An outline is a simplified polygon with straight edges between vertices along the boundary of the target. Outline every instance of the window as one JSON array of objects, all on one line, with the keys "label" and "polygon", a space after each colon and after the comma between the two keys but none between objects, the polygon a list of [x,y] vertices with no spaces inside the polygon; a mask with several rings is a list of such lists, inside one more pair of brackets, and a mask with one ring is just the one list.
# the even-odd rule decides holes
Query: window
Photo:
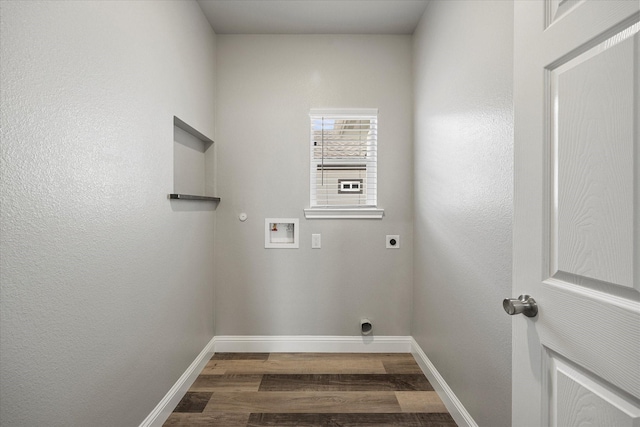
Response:
[{"label": "window", "polygon": [[310,209],[305,210],[306,218],[321,217],[382,217],[382,210],[377,209],[377,108],[364,110],[310,110]]},{"label": "window", "polygon": [[338,194],[363,194],[363,179],[338,179]]}]

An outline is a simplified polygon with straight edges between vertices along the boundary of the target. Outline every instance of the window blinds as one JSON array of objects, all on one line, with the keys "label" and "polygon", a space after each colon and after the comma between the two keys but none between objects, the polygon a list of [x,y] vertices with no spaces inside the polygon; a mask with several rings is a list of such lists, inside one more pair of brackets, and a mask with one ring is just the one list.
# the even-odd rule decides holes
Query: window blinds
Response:
[{"label": "window blinds", "polygon": [[311,207],[375,207],[377,203],[377,110],[312,110],[310,114],[311,124],[311,154],[310,171],[311,193]]}]

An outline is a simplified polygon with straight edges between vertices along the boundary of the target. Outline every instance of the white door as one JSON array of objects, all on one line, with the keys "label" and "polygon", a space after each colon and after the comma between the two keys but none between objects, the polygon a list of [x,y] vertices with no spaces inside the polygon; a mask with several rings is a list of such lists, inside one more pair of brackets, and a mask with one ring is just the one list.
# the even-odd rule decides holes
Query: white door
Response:
[{"label": "white door", "polygon": [[527,293],[537,301],[538,316],[513,315],[513,426],[640,426],[640,23],[640,0],[515,0],[515,40],[515,191],[513,299]]}]

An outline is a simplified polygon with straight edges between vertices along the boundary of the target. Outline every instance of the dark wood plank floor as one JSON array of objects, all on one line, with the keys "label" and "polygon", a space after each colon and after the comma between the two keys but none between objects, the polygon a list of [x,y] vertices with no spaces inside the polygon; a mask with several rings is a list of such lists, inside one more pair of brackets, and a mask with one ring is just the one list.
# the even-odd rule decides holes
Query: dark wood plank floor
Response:
[{"label": "dark wood plank floor", "polygon": [[242,426],[251,427],[266,426],[295,427],[318,426],[366,427],[381,426],[416,427],[420,426],[441,427],[452,427],[456,425],[440,399],[410,354],[262,353],[216,353],[163,426],[222,426],[227,427]]}]

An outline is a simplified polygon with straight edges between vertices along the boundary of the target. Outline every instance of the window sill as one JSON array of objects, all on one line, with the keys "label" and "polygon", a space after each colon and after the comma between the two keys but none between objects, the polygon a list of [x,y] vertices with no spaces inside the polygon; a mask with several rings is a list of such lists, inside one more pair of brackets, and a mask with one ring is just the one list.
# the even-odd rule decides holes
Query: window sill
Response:
[{"label": "window sill", "polygon": [[374,208],[308,208],[304,210],[306,220],[307,219],[382,219],[384,215],[384,209]]}]

